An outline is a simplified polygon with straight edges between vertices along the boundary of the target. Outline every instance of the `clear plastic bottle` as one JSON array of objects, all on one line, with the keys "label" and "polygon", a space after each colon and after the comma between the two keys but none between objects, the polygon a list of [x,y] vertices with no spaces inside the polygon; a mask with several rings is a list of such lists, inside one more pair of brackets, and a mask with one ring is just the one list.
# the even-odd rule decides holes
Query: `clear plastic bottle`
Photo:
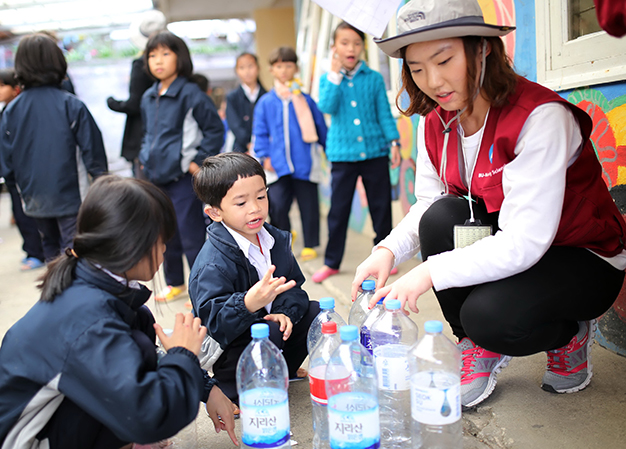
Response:
[{"label": "clear plastic bottle", "polygon": [[329,437],[331,449],[355,449],[378,448],[380,444],[380,432],[376,374],[371,355],[358,341],[359,335],[357,326],[347,326],[340,327],[340,333],[342,342],[332,355],[326,371],[326,389],[328,400]]},{"label": "clear plastic bottle", "polygon": [[333,321],[322,323],[322,337],[318,343],[314,348],[309,358],[309,378],[312,407],[313,428],[314,432],[313,441],[313,449],[329,449],[327,397],[326,392],[326,369],[332,355],[341,342],[337,329],[337,324]]},{"label": "clear plastic bottle", "polygon": [[344,319],[335,311],[335,300],[331,297],[325,297],[320,299],[319,303],[320,307],[320,312],[311,323],[307,336],[307,345],[308,353],[311,354],[315,346],[321,337],[321,326],[323,322],[333,321],[337,324],[337,328],[340,328],[346,324]]},{"label": "clear plastic bottle", "polygon": [[284,358],[279,350],[269,339],[269,326],[263,323],[251,325],[252,340],[245,349],[240,357],[237,365],[236,378],[240,404],[242,428],[242,443],[244,448],[290,448],[290,422],[288,400],[288,368]]},{"label": "clear plastic bottle", "polygon": [[409,367],[411,375],[411,398],[412,432],[413,447],[417,449],[458,449],[463,448],[460,391],[460,376],[461,354],[457,346],[442,334],[443,324],[439,321],[427,321],[425,325],[425,334],[409,352]]},{"label": "clear plastic bottle", "polygon": [[370,310],[369,307],[369,303],[375,292],[376,283],[375,280],[364,280],[361,285],[362,292],[357,297],[353,303],[350,310],[348,320],[348,325],[354,325],[360,328],[367,315]]},{"label": "clear plastic bottle", "polygon": [[360,328],[360,341],[363,346],[372,354],[373,354],[371,342],[370,330],[372,325],[379,317],[384,311],[384,307],[383,304],[385,297],[382,297],[377,303],[369,312],[365,318]]},{"label": "clear plastic bottle", "polygon": [[394,299],[386,299],[385,310],[371,326],[370,333],[375,365],[377,371],[380,415],[381,437],[381,447],[388,449],[399,449],[409,447],[411,438],[410,375],[407,355],[411,347],[418,341],[418,329],[416,324],[401,311],[401,301]]}]

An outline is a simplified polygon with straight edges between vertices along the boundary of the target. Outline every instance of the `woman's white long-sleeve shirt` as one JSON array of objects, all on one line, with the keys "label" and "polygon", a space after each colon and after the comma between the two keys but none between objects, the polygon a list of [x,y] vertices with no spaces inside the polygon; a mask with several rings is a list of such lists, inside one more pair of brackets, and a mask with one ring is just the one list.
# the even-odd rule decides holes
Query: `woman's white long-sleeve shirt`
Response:
[{"label": "woman's white long-sleeve shirt", "polygon": [[[469,246],[428,257],[428,261],[433,284],[436,290],[481,284],[505,278],[525,271],[539,261],[552,244],[557,232],[562,212],[566,181],[566,172],[580,154],[582,139],[579,126],[576,119],[566,106],[552,102],[537,107],[529,116],[521,131],[514,151],[516,157],[503,168],[502,185],[504,196],[498,221],[499,231]],[[392,251],[396,265],[415,256],[420,250],[418,229],[422,215],[442,192],[443,184],[430,160],[425,146],[424,129],[425,120],[421,118],[417,132],[417,150],[415,193],[417,201],[397,227],[375,248],[384,247]],[[462,127],[458,125],[459,137],[462,143],[465,161],[475,161],[483,129],[468,137],[464,136]],[[608,258],[600,256],[618,269],[626,269],[626,250],[616,256]],[[464,173],[473,173],[471,165]]]}]

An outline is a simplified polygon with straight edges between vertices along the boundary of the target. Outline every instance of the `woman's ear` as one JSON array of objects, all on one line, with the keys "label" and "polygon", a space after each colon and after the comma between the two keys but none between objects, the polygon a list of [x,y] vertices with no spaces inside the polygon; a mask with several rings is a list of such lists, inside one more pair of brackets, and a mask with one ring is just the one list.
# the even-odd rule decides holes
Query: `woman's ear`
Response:
[{"label": "woman's ear", "polygon": [[204,209],[204,212],[214,221],[218,222],[222,221],[222,218],[220,213],[220,209],[212,206],[206,205]]}]

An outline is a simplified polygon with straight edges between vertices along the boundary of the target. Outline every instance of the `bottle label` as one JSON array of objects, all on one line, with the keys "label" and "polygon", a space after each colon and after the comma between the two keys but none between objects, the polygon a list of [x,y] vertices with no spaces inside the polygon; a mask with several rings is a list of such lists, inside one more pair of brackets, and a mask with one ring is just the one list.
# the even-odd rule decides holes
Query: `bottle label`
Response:
[{"label": "bottle label", "polygon": [[327,405],[326,383],[325,379],[325,375],[326,365],[320,365],[313,368],[309,371],[309,377],[310,393],[312,401],[322,405]]},{"label": "bottle label", "polygon": [[346,391],[349,387],[348,383],[350,378],[349,375],[340,378],[332,379],[325,379],[327,365],[320,365],[313,368],[309,371],[309,379],[311,399],[315,402],[322,405],[327,405],[328,402],[326,388],[330,384],[334,391]]},{"label": "bottle label", "polygon": [[240,403],[242,426],[242,442],[247,446],[254,448],[274,448],[282,446],[290,440],[290,423],[287,391],[271,388],[256,388],[245,392],[240,395]]},{"label": "bottle label", "polygon": [[459,377],[449,373],[420,372],[412,376],[410,383],[411,385],[411,406],[412,418],[420,423],[428,425],[443,425],[455,423],[461,418],[461,405],[460,382]]},{"label": "bottle label", "polygon": [[405,357],[386,357],[382,355],[382,346],[374,349],[375,364],[378,377],[378,384],[380,389],[397,391],[408,390],[410,387],[410,379],[408,358],[406,356],[407,350],[403,350]]},{"label": "bottle label", "polygon": [[361,343],[369,352],[371,354],[373,353],[371,339],[370,331],[367,327],[363,326],[361,329],[360,334],[360,341]]},{"label": "bottle label", "polygon": [[380,435],[379,412],[377,398],[365,393],[351,392],[338,394],[330,398],[328,412],[330,445],[331,449],[376,449],[380,447]]}]

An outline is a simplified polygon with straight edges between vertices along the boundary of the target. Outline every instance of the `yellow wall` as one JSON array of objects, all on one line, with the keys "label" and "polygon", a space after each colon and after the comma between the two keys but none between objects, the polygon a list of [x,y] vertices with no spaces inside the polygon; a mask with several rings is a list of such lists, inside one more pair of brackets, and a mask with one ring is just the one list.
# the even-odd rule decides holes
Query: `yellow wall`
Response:
[{"label": "yellow wall", "polygon": [[260,74],[261,81],[268,91],[273,85],[273,79],[269,71],[269,65],[268,60],[270,52],[274,49],[281,46],[290,46],[296,49],[296,36],[294,18],[295,13],[293,8],[277,8],[275,9],[260,9],[254,11],[253,16],[256,23],[256,43],[257,53],[261,69]]}]

